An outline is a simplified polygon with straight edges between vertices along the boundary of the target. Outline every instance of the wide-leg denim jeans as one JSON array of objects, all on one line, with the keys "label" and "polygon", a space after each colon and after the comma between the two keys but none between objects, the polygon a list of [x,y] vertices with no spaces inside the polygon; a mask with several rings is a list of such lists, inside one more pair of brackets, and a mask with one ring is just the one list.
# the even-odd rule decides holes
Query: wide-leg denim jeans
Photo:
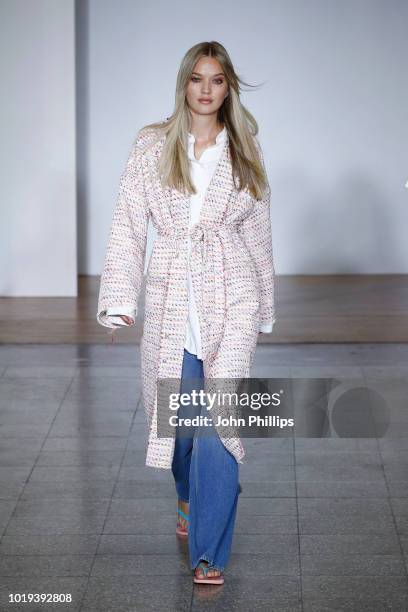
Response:
[{"label": "wide-leg denim jeans", "polygon": [[[195,569],[201,559],[208,561],[209,565],[222,571],[229,559],[236,516],[238,499],[240,491],[238,464],[235,458],[223,445],[218,435],[203,435],[203,429],[193,427],[189,430],[183,430],[189,437],[179,436],[176,429],[175,447],[172,468],[178,497],[183,501],[189,502],[189,549],[191,569]],[[192,389],[204,388],[203,362],[185,349],[184,354],[180,389],[180,393],[191,393]],[[212,415],[204,406],[179,406],[177,416]]]}]

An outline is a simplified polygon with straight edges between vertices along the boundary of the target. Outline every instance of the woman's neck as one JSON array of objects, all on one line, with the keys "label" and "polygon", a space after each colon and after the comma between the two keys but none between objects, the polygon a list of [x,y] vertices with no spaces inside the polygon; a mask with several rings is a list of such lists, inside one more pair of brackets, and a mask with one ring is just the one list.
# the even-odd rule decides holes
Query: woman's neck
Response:
[{"label": "woman's neck", "polygon": [[224,126],[221,122],[217,121],[215,124],[209,125],[208,124],[203,125],[199,125],[198,122],[192,122],[191,126],[189,131],[194,135],[196,142],[201,143],[205,143],[214,142],[221,131],[223,130]]}]

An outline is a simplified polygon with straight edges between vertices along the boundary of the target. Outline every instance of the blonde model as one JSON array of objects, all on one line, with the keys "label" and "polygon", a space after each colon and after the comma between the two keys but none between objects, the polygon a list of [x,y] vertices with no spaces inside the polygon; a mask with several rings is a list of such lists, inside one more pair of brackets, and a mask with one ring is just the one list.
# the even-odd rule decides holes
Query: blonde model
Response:
[{"label": "blonde model", "polygon": [[[191,391],[191,381],[215,379],[240,379],[249,377],[259,332],[271,332],[275,319],[274,296],[274,272],[270,218],[270,190],[257,133],[257,122],[240,101],[240,82],[226,49],[215,41],[196,44],[184,55],[177,78],[175,108],[170,118],[141,128],[134,141],[122,176],[101,279],[97,318],[102,325],[112,328],[135,323],[145,260],[147,228],[150,219],[157,231],[147,273],[143,333],[141,344],[142,392],[149,427],[146,466],[172,470],[178,497],[178,515],[177,534],[188,539],[191,568],[195,582],[221,584],[230,553],[240,488],[238,470],[245,453],[240,437],[233,428],[212,426],[214,435],[202,435],[197,427],[191,435],[163,437],[158,426],[157,379],[181,379],[180,391]],[[190,406],[180,406],[177,413],[179,418]]]}]

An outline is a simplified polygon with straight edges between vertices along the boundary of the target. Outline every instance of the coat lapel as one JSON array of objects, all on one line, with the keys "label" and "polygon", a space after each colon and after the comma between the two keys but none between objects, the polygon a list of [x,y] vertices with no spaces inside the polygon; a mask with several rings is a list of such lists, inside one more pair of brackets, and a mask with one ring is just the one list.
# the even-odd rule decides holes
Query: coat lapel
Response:
[{"label": "coat lapel", "polygon": [[[227,131],[222,152],[219,159],[204,196],[200,212],[199,223],[212,220],[217,216],[217,212],[223,213],[229,197],[231,188],[230,177],[232,182],[232,176],[229,152],[229,137]],[[225,195],[220,202],[220,194]],[[222,203],[221,210],[218,208]]]}]

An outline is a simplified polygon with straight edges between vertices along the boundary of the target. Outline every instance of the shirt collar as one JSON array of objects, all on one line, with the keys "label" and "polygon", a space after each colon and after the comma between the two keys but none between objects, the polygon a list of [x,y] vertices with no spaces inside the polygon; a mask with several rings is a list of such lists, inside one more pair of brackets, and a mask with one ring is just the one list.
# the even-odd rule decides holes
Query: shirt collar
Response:
[{"label": "shirt collar", "polygon": [[204,150],[201,155],[199,160],[196,159],[194,152],[194,147],[195,139],[194,134],[188,133],[188,157],[190,161],[196,164],[205,165],[212,162],[213,160],[217,159],[220,153],[220,149],[224,146],[227,134],[228,133],[225,126],[217,136],[215,145],[211,145]]}]

